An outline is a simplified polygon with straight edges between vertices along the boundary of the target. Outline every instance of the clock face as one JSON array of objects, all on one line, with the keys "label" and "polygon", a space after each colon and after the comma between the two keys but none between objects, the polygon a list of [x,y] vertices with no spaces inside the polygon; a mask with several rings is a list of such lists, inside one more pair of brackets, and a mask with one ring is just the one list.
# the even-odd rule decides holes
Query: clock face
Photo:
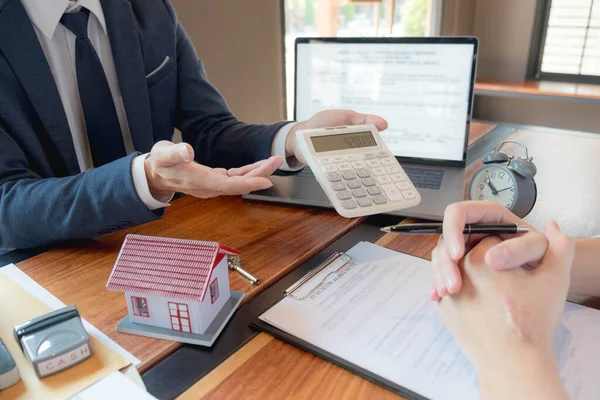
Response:
[{"label": "clock face", "polygon": [[517,188],[514,176],[503,166],[493,165],[495,166],[487,166],[478,171],[473,178],[470,190],[470,198],[473,200],[491,200],[499,203],[511,211],[516,203],[517,195]]}]

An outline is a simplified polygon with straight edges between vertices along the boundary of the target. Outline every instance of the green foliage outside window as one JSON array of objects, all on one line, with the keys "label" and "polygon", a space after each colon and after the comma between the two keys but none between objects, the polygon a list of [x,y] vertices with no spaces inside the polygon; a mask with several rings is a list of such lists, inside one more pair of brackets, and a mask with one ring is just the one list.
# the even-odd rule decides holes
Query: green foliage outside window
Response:
[{"label": "green foliage outside window", "polygon": [[426,21],[427,15],[427,0],[406,0],[401,11],[401,19],[404,32],[404,35],[418,37],[425,36]]},{"label": "green foliage outside window", "polygon": [[308,26],[315,26],[316,24],[316,0],[305,0],[305,5],[304,24]]},{"label": "green foliage outside window", "polygon": [[345,22],[349,22],[353,21],[356,17],[355,6],[351,4],[347,5],[342,6],[342,12],[344,16]]}]

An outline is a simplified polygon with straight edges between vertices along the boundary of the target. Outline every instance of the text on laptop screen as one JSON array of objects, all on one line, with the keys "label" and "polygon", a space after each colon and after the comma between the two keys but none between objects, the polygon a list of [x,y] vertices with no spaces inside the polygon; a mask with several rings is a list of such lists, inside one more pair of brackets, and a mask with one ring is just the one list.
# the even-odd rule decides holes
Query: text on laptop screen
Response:
[{"label": "text on laptop screen", "polygon": [[360,112],[382,116],[388,121],[389,127],[381,136],[394,155],[404,157],[459,161],[463,160],[470,96],[474,46],[470,44],[437,43],[427,44],[405,43],[324,43],[316,41],[309,43],[299,43],[297,49],[296,116],[297,120],[306,120],[319,111],[333,108],[350,109]]}]

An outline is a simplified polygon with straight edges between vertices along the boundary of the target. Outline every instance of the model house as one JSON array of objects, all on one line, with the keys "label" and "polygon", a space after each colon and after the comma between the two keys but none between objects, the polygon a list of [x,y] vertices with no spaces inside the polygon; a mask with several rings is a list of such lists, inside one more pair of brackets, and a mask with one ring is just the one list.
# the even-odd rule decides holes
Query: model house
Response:
[{"label": "model house", "polygon": [[215,242],[176,239],[135,235],[127,235],[107,284],[107,289],[124,292],[127,304],[130,321],[135,324],[142,324],[171,330],[180,333],[203,334],[230,298],[230,293],[227,260],[227,254],[238,254],[238,252]]}]

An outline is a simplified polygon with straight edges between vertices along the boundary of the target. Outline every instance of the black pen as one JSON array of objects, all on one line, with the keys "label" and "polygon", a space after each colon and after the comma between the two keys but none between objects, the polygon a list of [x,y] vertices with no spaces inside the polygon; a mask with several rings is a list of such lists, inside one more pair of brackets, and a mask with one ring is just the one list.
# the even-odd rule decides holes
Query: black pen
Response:
[{"label": "black pen", "polygon": [[[529,232],[529,226],[520,226],[516,224],[491,224],[487,225],[479,224],[467,224],[462,232],[465,234],[511,234]],[[386,232],[390,232],[406,234],[416,234],[423,235],[442,234],[443,228],[442,223],[417,223],[413,224],[402,224],[381,228],[381,231]]]}]

